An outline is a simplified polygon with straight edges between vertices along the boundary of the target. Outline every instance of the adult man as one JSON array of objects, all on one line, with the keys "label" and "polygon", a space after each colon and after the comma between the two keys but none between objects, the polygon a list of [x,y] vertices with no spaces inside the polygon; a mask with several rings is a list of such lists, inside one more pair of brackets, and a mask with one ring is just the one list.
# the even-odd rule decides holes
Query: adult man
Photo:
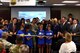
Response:
[{"label": "adult man", "polygon": [[70,26],[70,30],[69,30],[73,37],[73,41],[78,42],[80,39],[80,37],[77,36],[80,35],[80,24],[79,26],[78,21],[79,20],[75,19],[74,18],[72,26]]},{"label": "adult man", "polygon": [[0,39],[3,43],[6,49],[10,49],[8,48],[13,45],[13,44],[9,42],[6,40],[8,36],[8,33],[7,32],[3,32],[2,34],[2,38],[0,38]]},{"label": "adult man", "polygon": [[79,20],[75,19],[74,18],[73,23],[70,27],[70,33],[72,33],[72,35],[80,35],[80,24],[79,26],[78,21]]},{"label": "adult man", "polygon": [[59,35],[63,37],[64,37],[63,33],[64,34],[69,31],[70,30],[68,30],[70,26],[67,22],[67,21],[66,17],[62,17],[61,20],[60,26],[60,30]]},{"label": "adult man", "polygon": [[16,33],[19,27],[18,26],[17,22],[17,18],[13,18],[12,23],[11,22],[8,26],[8,28],[10,35],[13,35],[8,37],[8,41],[12,43],[15,43],[16,35]]},{"label": "adult man", "polygon": [[15,34],[18,29],[17,24],[18,26],[17,22],[17,18],[13,18],[12,23],[9,24],[8,28],[10,32],[10,34]]},{"label": "adult man", "polygon": [[29,53],[29,47],[28,46],[23,44],[23,40],[22,37],[18,37],[16,40],[16,45],[13,45],[10,49],[10,53]]}]

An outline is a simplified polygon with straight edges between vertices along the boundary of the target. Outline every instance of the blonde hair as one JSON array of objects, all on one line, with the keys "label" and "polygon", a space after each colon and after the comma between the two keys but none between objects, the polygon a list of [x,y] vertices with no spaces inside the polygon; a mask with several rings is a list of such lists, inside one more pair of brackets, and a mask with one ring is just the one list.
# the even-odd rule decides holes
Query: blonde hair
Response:
[{"label": "blonde hair", "polygon": [[70,42],[72,41],[72,35],[70,33],[66,33],[65,36],[65,41]]}]

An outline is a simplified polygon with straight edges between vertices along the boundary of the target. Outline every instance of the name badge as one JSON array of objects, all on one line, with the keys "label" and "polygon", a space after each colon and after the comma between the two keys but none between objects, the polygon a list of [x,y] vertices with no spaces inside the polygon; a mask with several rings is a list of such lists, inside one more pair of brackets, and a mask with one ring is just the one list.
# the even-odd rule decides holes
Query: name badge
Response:
[{"label": "name badge", "polygon": [[45,35],[52,35],[52,33],[48,33]]},{"label": "name badge", "polygon": [[49,34],[52,35],[52,33]]},{"label": "name badge", "polygon": [[39,35],[42,35],[41,31],[40,33],[39,31]]}]

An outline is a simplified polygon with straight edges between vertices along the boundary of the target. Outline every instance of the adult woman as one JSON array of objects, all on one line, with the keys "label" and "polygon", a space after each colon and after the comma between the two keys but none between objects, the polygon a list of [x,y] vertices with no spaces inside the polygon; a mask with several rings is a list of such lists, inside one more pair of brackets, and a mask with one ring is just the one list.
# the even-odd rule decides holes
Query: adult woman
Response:
[{"label": "adult woman", "polygon": [[73,43],[71,34],[67,33],[65,35],[65,43],[62,44],[60,48],[59,53],[67,53],[76,52],[76,46],[74,42]]}]

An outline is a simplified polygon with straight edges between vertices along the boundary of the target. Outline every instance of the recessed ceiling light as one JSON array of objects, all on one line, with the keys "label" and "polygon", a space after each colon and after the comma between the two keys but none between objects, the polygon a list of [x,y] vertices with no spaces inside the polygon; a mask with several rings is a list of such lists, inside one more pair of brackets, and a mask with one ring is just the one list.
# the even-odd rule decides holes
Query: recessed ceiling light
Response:
[{"label": "recessed ceiling light", "polygon": [[76,6],[80,6],[80,4],[76,4]]},{"label": "recessed ceiling light", "polygon": [[42,2],[46,2],[48,1],[44,1]]},{"label": "recessed ceiling light", "polygon": [[79,1],[62,1],[62,3],[79,3]]},{"label": "recessed ceiling light", "polygon": [[51,5],[58,6],[63,6],[67,4],[53,4]]}]

